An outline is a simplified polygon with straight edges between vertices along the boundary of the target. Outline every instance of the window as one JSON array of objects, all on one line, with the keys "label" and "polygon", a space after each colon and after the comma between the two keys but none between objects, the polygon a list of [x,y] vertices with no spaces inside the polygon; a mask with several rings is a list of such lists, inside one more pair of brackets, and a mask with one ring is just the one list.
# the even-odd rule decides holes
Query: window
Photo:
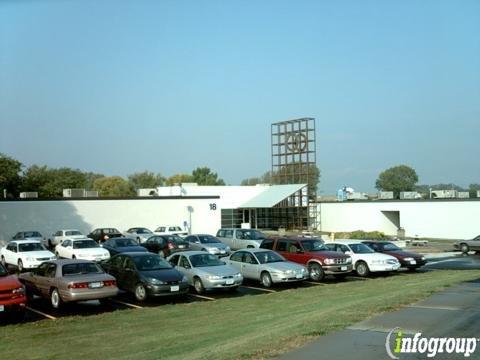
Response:
[{"label": "window", "polygon": [[134,270],[135,268],[135,266],[133,260],[131,258],[127,257],[125,261],[124,266],[125,269],[129,269]]},{"label": "window", "polygon": [[165,232],[165,229],[167,228],[163,227],[159,227],[154,231],[159,232]]},{"label": "window", "polygon": [[124,261],[124,256],[117,256],[113,258],[112,259],[110,262],[111,266],[115,268],[121,268],[122,265]]},{"label": "window", "polygon": [[177,228],[178,227],[169,227],[169,231],[178,231]]},{"label": "window", "polygon": [[7,251],[8,250],[12,252],[17,252],[17,244],[15,243],[11,244],[10,243],[7,247]]},{"label": "window", "polygon": [[225,232],[224,230],[220,230],[218,231],[216,236],[219,237],[225,237]]},{"label": "window", "polygon": [[233,254],[230,258],[231,261],[242,262],[242,259],[244,252],[242,251],[238,252],[237,252]]},{"label": "window", "polygon": [[225,232],[224,237],[229,238],[233,238],[233,230],[225,230]]},{"label": "window", "polygon": [[325,244],[325,246],[328,250],[333,251],[337,251],[336,248],[337,247],[336,244]]},{"label": "window", "polygon": [[34,270],[34,273],[39,276],[45,276],[45,272],[48,267],[51,264],[49,263],[42,263],[38,268]]},{"label": "window", "polygon": [[62,236],[63,234],[61,230],[59,231],[57,231],[54,236]]},{"label": "window", "polygon": [[260,248],[268,249],[273,250],[274,241],[272,240],[263,240],[263,241],[260,246]]},{"label": "window", "polygon": [[71,240],[65,240],[62,244],[63,247],[68,247],[72,245],[72,244]]},{"label": "window", "polygon": [[174,255],[169,261],[172,266],[177,266],[179,258],[180,258],[180,255]]},{"label": "window", "polygon": [[242,239],[246,238],[244,236],[244,232],[242,231],[237,230],[236,233],[236,238],[238,239]]},{"label": "window", "polygon": [[337,245],[337,251],[340,251],[344,253],[348,251],[350,251],[350,249],[345,245],[339,244],[341,245]]},{"label": "window", "polygon": [[54,278],[56,273],[56,264],[50,263],[49,263],[45,271],[45,275],[43,276],[47,277]]},{"label": "window", "polygon": [[72,275],[72,276],[79,275],[92,274],[96,274],[103,273],[103,272],[95,263],[91,262],[87,262],[83,263],[76,263],[63,265],[62,270],[62,272],[63,276],[67,276]]},{"label": "window", "polygon": [[254,257],[251,253],[246,252],[244,253],[243,262],[244,262],[248,264],[258,264],[257,260]]},{"label": "window", "polygon": [[288,241],[284,240],[280,240],[279,242],[278,240],[277,251],[281,251],[286,252],[287,250]]},{"label": "window", "polygon": [[288,243],[288,252],[291,253],[296,253],[302,250],[301,249],[301,248],[297,241],[291,241],[289,242]]},{"label": "window", "polygon": [[190,265],[186,257],[185,256],[181,256],[180,260],[179,265],[180,266],[184,268],[189,268],[190,266]]}]

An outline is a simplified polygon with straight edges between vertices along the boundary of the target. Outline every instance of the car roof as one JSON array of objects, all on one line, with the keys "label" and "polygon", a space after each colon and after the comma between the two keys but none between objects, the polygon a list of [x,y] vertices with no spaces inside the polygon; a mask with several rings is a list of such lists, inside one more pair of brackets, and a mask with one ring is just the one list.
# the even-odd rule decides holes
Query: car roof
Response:
[{"label": "car roof", "polygon": [[21,240],[13,240],[8,243],[12,243],[19,244],[32,243],[36,243],[41,244],[42,242],[38,240],[30,240],[22,239],[24,240],[19,239]]},{"label": "car roof", "polygon": [[183,251],[181,252],[177,252],[171,255],[183,255],[188,256],[201,254],[205,255],[206,254],[211,254],[205,251]]},{"label": "car roof", "polygon": [[325,243],[328,244],[332,243],[343,244],[359,244],[364,243],[362,242],[366,240],[350,239],[337,239],[339,240],[335,240]]},{"label": "car roof", "polygon": [[69,238],[64,240],[64,241],[69,240],[74,242],[88,240],[94,241],[94,240],[88,237],[83,237],[85,238]]},{"label": "car roof", "polygon": [[268,251],[273,251],[273,250],[261,248],[243,248],[245,249],[240,249],[235,252],[242,251],[246,251],[254,253],[256,253]]}]

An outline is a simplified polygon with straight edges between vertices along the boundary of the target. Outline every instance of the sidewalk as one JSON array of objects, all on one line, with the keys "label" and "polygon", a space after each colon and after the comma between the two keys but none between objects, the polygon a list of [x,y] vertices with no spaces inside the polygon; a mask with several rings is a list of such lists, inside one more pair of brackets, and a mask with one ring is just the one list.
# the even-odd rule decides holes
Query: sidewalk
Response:
[{"label": "sidewalk", "polygon": [[[339,360],[390,359],[386,350],[386,341],[388,333],[397,327],[401,328],[404,334],[411,334],[422,333],[422,337],[436,337],[475,338],[480,336],[480,280],[464,283],[435,294],[425,300],[403,308],[397,311],[380,315],[353,325],[345,330],[322,337],[318,340],[304,347],[284,355],[279,359],[286,360],[297,360],[332,359]],[[427,354],[396,354],[399,359],[427,359]],[[466,359],[463,354],[437,354],[435,359]],[[477,343],[477,350],[468,358],[473,359],[480,359],[480,343]],[[393,335],[390,344],[390,349],[393,349],[395,335]]]}]

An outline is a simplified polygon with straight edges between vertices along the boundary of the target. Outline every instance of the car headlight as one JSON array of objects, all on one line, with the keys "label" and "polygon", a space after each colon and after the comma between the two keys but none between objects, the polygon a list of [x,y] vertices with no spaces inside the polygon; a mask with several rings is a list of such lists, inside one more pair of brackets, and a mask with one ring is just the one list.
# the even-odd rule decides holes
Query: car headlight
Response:
[{"label": "car headlight", "polygon": [[188,280],[186,276],[183,276],[181,282],[187,282]]},{"label": "car headlight", "polygon": [[399,263],[397,259],[390,259],[385,262],[389,264],[393,264],[395,265]]},{"label": "car headlight", "polygon": [[424,255],[423,257],[422,255],[421,260],[425,260],[426,259]]},{"label": "car headlight", "polygon": [[370,263],[375,264],[384,264],[387,262],[384,260],[372,260],[372,262]]},{"label": "car headlight", "polygon": [[155,278],[147,278],[146,280],[150,283],[154,285],[162,285],[166,284],[165,282]]},{"label": "car headlight", "polygon": [[24,287],[20,287],[20,288],[13,289],[12,292],[14,294],[21,294],[25,293],[25,289]]},{"label": "car headlight", "polygon": [[214,254],[219,251],[217,250],[219,249],[215,248],[211,247],[213,248],[209,248],[205,249],[208,250],[206,251],[212,254]]},{"label": "car headlight", "polygon": [[239,273],[237,273],[233,275],[235,276],[233,277],[238,277],[236,278],[243,276]]},{"label": "car headlight", "polygon": [[323,262],[327,265],[330,265],[335,264],[335,259],[329,258],[325,258]]},{"label": "car headlight", "polygon": [[210,280],[220,280],[222,277],[221,276],[213,275],[209,275],[206,277]]},{"label": "car headlight", "polygon": [[409,258],[404,258],[405,261],[412,261],[415,259],[411,257],[407,257]]},{"label": "car headlight", "polygon": [[346,260],[346,263],[351,263],[352,262],[352,258],[350,257],[349,256]]},{"label": "car headlight", "polygon": [[29,256],[25,258],[27,262],[28,261],[33,261],[36,259],[34,258]]}]

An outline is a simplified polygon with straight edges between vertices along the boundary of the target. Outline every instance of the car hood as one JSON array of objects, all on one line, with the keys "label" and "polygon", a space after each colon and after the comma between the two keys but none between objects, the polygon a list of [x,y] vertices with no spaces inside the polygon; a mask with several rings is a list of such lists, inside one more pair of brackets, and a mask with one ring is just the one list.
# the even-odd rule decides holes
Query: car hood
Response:
[{"label": "car hood", "polygon": [[340,259],[344,259],[350,257],[340,252],[334,251],[315,251],[313,252],[306,252],[304,253],[310,256],[319,258],[324,259],[329,258]]},{"label": "car hood", "polygon": [[150,278],[154,278],[159,280],[168,282],[173,281],[181,281],[183,277],[183,273],[182,275],[178,270],[171,268],[173,269],[154,270],[144,271],[140,271],[140,274],[144,277]]},{"label": "car hood", "polygon": [[19,253],[20,255],[21,256],[25,258],[28,257],[40,258],[44,258],[48,257],[48,258],[56,256],[51,252],[46,250],[44,251],[35,251],[23,252]]},{"label": "car hood", "polygon": [[108,253],[108,250],[101,248],[86,248],[84,249],[73,249],[74,253],[88,256],[91,255],[100,255]]},{"label": "car hood", "polygon": [[411,257],[416,259],[420,259],[423,255],[416,253],[401,250],[399,251],[383,251],[384,254],[387,254],[395,257],[404,258]]},{"label": "car hood", "polygon": [[21,287],[22,285],[18,280],[16,276],[10,275],[9,276],[1,277],[0,278],[0,291],[3,290],[8,290]]},{"label": "car hood", "polygon": [[229,246],[228,245],[221,243],[208,243],[204,244],[200,244],[204,247],[207,248],[209,248],[225,249]]},{"label": "car hood", "polygon": [[262,267],[267,268],[273,271],[277,271],[296,270],[300,270],[304,267],[295,263],[294,263],[286,261],[282,262],[278,262],[265,264],[261,264]]},{"label": "car hood", "polygon": [[67,235],[69,236],[65,236],[65,237],[73,239],[85,239],[86,237],[86,235]]},{"label": "car hood", "polygon": [[353,256],[360,258],[371,260],[390,260],[394,259],[394,260],[398,261],[396,258],[390,255],[381,253],[377,253],[359,254],[355,254],[354,252]]},{"label": "car hood", "polygon": [[199,275],[207,275],[226,276],[232,276],[239,273],[236,269],[229,265],[221,265],[221,266],[199,267],[194,268],[194,271]]}]

